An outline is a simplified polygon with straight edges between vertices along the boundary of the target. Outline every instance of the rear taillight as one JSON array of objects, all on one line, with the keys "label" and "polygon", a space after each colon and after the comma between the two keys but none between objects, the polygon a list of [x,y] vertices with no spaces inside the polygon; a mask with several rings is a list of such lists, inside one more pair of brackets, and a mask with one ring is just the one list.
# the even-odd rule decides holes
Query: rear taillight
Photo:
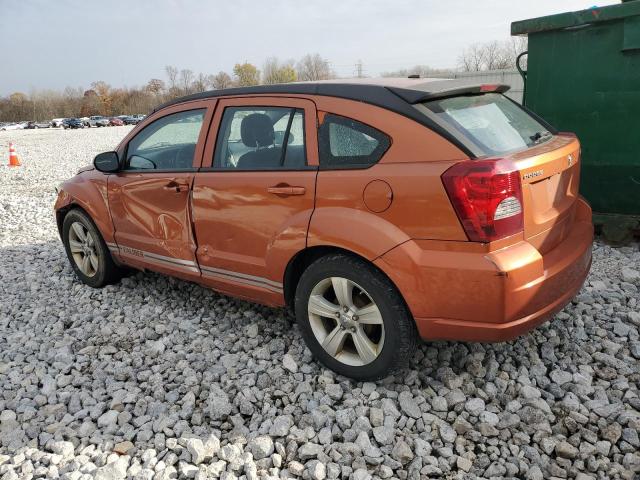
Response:
[{"label": "rear taillight", "polygon": [[442,176],[444,186],[469,240],[479,242],[489,242],[515,234],[523,230],[522,191],[520,173],[511,161],[504,159],[493,159],[491,160],[471,160],[458,163],[449,168]]}]

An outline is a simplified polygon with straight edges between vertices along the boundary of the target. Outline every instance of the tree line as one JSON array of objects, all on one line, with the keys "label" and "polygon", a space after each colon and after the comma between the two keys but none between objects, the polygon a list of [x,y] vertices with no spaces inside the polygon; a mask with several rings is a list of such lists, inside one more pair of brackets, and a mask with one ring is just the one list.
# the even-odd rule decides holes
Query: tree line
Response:
[{"label": "tree line", "polygon": [[[110,116],[123,114],[146,113],[158,105],[178,97],[208,90],[224,89],[236,86],[246,86],[332,79],[336,77],[327,60],[317,53],[304,55],[300,60],[281,60],[276,57],[267,58],[261,68],[248,62],[235,64],[231,73],[223,71],[214,74],[196,73],[189,69],[179,69],[174,66],[165,66],[164,79],[152,78],[143,87],[120,88],[114,87],[103,81],[94,81],[88,89],[68,87],[62,91],[50,90],[33,90],[28,94],[16,91],[5,97],[0,97],[0,121],[48,120],[52,118],[82,117],[96,115]],[[458,71],[477,71],[514,68],[517,55],[526,49],[526,38],[517,37],[505,42],[495,41],[472,45],[462,52],[458,59]],[[437,69],[423,65],[417,65],[411,68],[382,73],[382,76],[407,76],[413,74],[424,76],[435,73],[445,73],[452,70]]]},{"label": "tree line", "polygon": [[143,87],[121,88],[114,87],[103,81],[94,81],[88,89],[68,87],[61,91],[48,89],[42,90],[33,90],[28,94],[21,92],[15,92],[5,97],[0,97],[0,121],[48,120],[59,117],[65,118],[98,115],[111,116],[123,114],[146,113],[158,105],[178,97],[213,89],[304,81],[325,80],[335,77],[328,61],[318,54],[307,54],[298,61],[290,60],[283,61],[275,57],[270,57],[264,62],[262,70],[248,62],[236,64],[231,73],[221,71],[216,74],[197,73],[188,69],[179,69],[174,66],[165,66],[164,79],[152,78]]},{"label": "tree line", "polygon": [[[461,71],[466,71],[473,72],[477,71],[498,70],[516,67],[516,60],[519,54],[527,50],[527,37],[512,37],[508,40],[504,41],[493,41],[482,43],[476,43],[471,45],[461,53],[458,59],[458,66]],[[522,66],[526,67],[526,56]]]},{"label": "tree line", "polygon": [[[476,43],[469,46],[458,56],[456,70],[452,71],[462,72],[478,72],[507,69],[515,69],[518,55],[527,50],[527,37],[513,37],[505,41],[491,41],[483,43]],[[425,65],[417,65],[410,68],[404,68],[392,71],[384,72],[380,76],[387,77],[406,77],[410,75],[418,75],[423,78],[435,74],[439,76],[452,73],[451,69],[440,69]],[[521,63],[526,69],[526,56]]]}]

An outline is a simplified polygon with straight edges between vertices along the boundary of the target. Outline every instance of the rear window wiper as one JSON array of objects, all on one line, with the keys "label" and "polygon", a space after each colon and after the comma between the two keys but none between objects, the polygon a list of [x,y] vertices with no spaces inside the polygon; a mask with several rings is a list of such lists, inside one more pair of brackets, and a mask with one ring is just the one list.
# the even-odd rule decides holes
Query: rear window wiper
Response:
[{"label": "rear window wiper", "polygon": [[551,136],[552,136],[551,132],[544,130],[543,131],[537,132],[529,137],[533,143],[538,143],[542,140]]}]

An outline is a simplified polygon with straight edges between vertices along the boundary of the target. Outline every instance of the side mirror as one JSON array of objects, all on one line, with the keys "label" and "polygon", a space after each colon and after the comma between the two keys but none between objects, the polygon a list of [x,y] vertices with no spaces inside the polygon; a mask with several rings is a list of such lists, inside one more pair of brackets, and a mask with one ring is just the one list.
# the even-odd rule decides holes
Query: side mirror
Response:
[{"label": "side mirror", "polygon": [[106,173],[113,173],[118,171],[120,166],[119,161],[118,154],[113,151],[98,154],[94,159],[93,163],[96,169],[101,172]]}]

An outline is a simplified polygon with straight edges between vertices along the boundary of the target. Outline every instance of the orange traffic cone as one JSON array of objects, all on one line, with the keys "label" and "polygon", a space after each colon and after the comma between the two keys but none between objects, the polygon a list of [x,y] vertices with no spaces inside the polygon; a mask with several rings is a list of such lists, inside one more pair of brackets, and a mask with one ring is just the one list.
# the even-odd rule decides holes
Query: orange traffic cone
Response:
[{"label": "orange traffic cone", "polygon": [[9,143],[9,162],[8,166],[15,167],[17,166],[21,166],[21,163],[17,154],[16,151],[15,147],[13,143]]}]

